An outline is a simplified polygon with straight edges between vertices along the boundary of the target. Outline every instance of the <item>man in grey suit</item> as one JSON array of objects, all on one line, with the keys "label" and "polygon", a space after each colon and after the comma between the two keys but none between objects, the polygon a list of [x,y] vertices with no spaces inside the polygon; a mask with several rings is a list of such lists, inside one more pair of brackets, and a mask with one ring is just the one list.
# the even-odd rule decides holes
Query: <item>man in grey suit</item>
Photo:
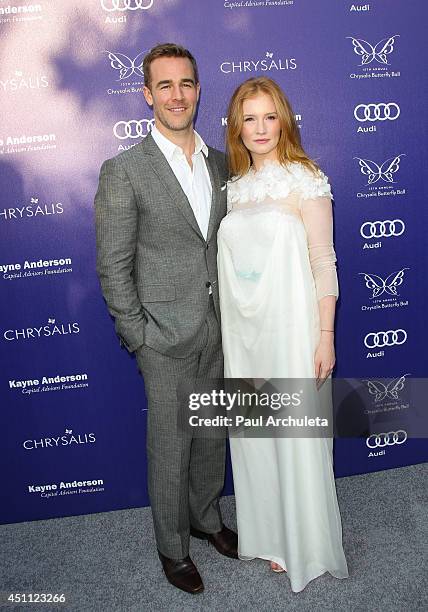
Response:
[{"label": "man in grey suit", "polygon": [[199,378],[221,378],[223,366],[216,260],[217,250],[216,236],[219,224],[226,211],[226,191],[221,188],[227,177],[225,158],[221,152],[206,146],[193,127],[200,89],[196,62],[188,50],[173,44],[163,44],[153,48],[144,59],[145,98],[154,111],[155,127],[143,142],[103,163],[95,201],[97,238],[97,270],[104,295],[122,345],[136,354],[138,365],[143,375],[148,403],[147,444],[148,482],[158,553],[168,580],[182,590],[194,593],[203,591],[203,582],[189,555],[189,534],[210,541],[220,553],[237,559],[237,535],[222,524],[218,499],[224,483],[225,440],[194,438],[177,428],[179,401],[176,394],[179,383]]}]

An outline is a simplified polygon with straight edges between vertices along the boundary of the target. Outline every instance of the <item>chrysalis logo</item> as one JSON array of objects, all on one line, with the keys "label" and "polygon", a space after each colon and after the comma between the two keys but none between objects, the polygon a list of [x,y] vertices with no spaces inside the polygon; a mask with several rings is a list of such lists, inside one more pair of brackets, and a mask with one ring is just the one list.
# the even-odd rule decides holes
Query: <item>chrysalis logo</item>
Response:
[{"label": "chrysalis logo", "polygon": [[6,208],[0,211],[0,221],[5,220],[21,220],[25,218],[30,218],[40,216],[46,217],[55,214],[62,214],[64,211],[64,205],[60,202],[56,202],[48,204],[39,202],[39,197],[32,196],[30,199],[29,204],[21,206]]},{"label": "chrysalis logo", "polygon": [[393,272],[384,279],[378,275],[371,273],[358,273],[364,276],[365,284],[366,286],[372,293],[371,299],[378,298],[384,293],[394,296],[399,296],[397,289],[402,283],[404,278],[404,272],[410,268],[404,268],[400,270]]},{"label": "chrysalis logo", "polygon": [[393,52],[394,48],[395,39],[399,37],[399,35],[395,35],[388,38],[383,39],[374,45],[362,39],[351,37],[346,37],[352,41],[355,54],[361,57],[361,66],[368,65],[374,61],[384,65],[389,65],[387,56]]},{"label": "chrysalis logo", "polygon": [[141,52],[133,59],[122,53],[106,51],[112,68],[117,71],[119,71],[119,77],[117,81],[125,80],[129,78],[134,74],[140,77],[144,77],[143,70],[143,60],[146,52]]},{"label": "chrysalis logo", "polygon": [[22,91],[27,92],[30,90],[47,88],[49,85],[48,77],[44,75],[26,75],[20,70],[15,70],[11,77],[0,79],[0,91],[13,93]]},{"label": "chrysalis logo", "polygon": [[394,183],[394,175],[399,171],[401,158],[406,154],[401,154],[397,156],[389,158],[380,165],[371,160],[357,157],[353,158],[358,160],[361,173],[368,178],[367,186],[382,181],[388,183]]},{"label": "chrysalis logo", "polygon": [[66,428],[63,435],[52,437],[46,437],[38,439],[29,439],[23,442],[22,446],[23,446],[25,450],[33,450],[44,449],[86,444],[92,444],[96,442],[96,437],[94,433],[87,433],[79,434],[73,433],[73,430]]},{"label": "chrysalis logo", "polygon": [[406,376],[411,375],[407,373],[392,380],[386,384],[384,382],[377,380],[368,380],[364,381],[367,385],[369,393],[375,396],[375,403],[379,402],[385,399],[399,399],[399,392],[404,389]]},{"label": "chrysalis logo", "polygon": [[9,329],[4,332],[3,335],[4,340],[9,341],[32,340],[37,340],[43,337],[53,337],[60,334],[61,336],[80,333],[80,328],[78,322],[71,322],[63,324],[57,323],[55,318],[49,318],[46,325],[36,327],[17,329]]},{"label": "chrysalis logo", "polygon": [[297,67],[296,58],[287,58],[275,59],[273,52],[267,51],[263,59],[255,60],[251,60],[225,61],[220,65],[220,69],[224,74],[228,74],[238,72],[265,72],[285,70],[295,70]]}]

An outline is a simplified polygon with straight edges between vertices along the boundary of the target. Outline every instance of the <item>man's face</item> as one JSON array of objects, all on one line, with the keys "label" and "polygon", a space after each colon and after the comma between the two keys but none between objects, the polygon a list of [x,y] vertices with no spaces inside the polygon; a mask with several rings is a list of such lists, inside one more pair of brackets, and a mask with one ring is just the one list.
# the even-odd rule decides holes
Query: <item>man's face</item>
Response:
[{"label": "man's face", "polygon": [[163,126],[166,131],[177,132],[188,130],[193,123],[199,97],[200,87],[195,81],[192,64],[188,58],[162,57],[154,60],[150,65],[151,83],[150,89],[145,86],[144,95],[147,103],[152,106],[156,122],[159,127]]}]

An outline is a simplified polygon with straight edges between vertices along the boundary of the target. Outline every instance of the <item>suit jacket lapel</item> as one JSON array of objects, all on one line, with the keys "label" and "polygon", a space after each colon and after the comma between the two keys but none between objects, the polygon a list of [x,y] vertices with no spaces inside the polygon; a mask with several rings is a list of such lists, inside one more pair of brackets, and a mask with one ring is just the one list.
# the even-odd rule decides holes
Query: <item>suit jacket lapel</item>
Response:
[{"label": "suit jacket lapel", "polygon": [[[151,164],[154,171],[169,193],[172,199],[186,219],[202,240],[205,240],[202,235],[196,219],[187,197],[164,155],[156,144],[151,135],[148,135],[143,142],[145,153],[151,156]],[[214,185],[213,187],[213,195],[214,193]]]},{"label": "suit jacket lapel", "polygon": [[221,194],[220,185],[220,178],[218,168],[213,155],[211,154],[205,159],[208,169],[210,177],[212,188],[212,195],[211,206],[208,230],[207,235],[207,242],[208,242],[212,234],[214,228],[217,215],[219,208]]}]

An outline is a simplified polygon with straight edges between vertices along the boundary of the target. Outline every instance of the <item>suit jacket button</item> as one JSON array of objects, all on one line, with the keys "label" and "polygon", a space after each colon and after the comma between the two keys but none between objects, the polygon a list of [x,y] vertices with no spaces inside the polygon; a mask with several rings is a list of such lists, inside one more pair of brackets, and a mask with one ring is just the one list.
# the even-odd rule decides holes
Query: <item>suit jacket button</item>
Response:
[{"label": "suit jacket button", "polygon": [[205,284],[205,285],[208,289],[211,285],[211,282],[209,281],[208,280]]}]

